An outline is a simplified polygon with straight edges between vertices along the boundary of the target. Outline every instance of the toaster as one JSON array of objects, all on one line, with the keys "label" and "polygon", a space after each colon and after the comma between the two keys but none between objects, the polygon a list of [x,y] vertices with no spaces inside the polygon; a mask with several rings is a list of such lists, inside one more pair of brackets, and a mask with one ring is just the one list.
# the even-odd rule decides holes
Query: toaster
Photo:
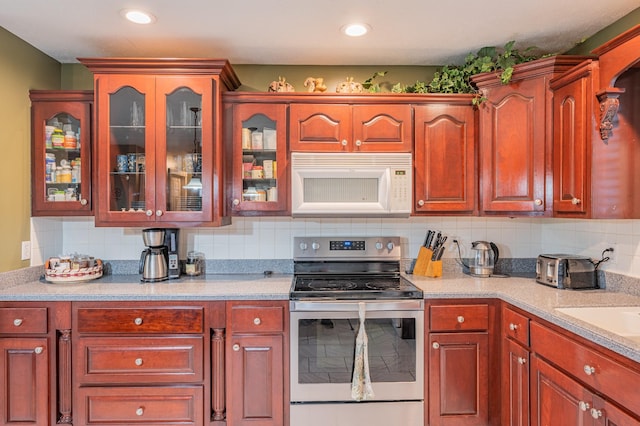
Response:
[{"label": "toaster", "polygon": [[596,270],[595,265],[591,259],[584,256],[561,254],[542,254],[538,256],[536,264],[536,282],[561,289],[591,289],[598,288]]}]

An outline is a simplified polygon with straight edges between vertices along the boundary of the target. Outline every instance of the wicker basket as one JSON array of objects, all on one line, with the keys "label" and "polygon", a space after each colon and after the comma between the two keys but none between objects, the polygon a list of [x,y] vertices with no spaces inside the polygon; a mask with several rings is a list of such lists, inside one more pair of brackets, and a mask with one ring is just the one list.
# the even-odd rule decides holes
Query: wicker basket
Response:
[{"label": "wicker basket", "polygon": [[54,283],[68,283],[88,281],[99,278],[103,275],[103,264],[100,259],[96,259],[93,267],[77,269],[67,269],[61,270],[49,268],[49,261],[47,260],[45,264],[45,280]]}]

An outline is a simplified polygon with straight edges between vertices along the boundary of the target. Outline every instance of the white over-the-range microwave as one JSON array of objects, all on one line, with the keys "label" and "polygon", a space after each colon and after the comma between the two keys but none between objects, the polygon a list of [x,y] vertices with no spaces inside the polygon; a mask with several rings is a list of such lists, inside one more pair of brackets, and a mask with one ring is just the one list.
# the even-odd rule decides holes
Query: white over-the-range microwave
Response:
[{"label": "white over-the-range microwave", "polygon": [[412,153],[308,153],[292,152],[291,157],[291,188],[292,216],[375,217],[409,217],[412,207]]}]

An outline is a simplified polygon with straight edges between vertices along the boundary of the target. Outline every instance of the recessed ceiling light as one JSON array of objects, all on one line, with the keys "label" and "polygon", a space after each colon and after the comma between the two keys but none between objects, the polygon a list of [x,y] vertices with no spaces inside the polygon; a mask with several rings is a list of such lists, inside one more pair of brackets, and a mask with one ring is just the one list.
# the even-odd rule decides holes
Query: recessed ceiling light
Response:
[{"label": "recessed ceiling light", "polygon": [[353,37],[358,37],[364,35],[370,30],[370,26],[366,24],[355,23],[357,24],[350,24],[343,27],[342,31],[347,35]]},{"label": "recessed ceiling light", "polygon": [[128,20],[134,23],[141,24],[149,24],[155,22],[156,18],[152,14],[139,10],[128,9],[121,11],[122,16],[123,16]]}]

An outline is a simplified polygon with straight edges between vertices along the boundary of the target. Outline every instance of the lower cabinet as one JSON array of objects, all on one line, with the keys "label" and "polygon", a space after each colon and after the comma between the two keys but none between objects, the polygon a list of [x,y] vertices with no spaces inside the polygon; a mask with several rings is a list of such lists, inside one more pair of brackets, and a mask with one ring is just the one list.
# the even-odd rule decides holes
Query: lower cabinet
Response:
[{"label": "lower cabinet", "polygon": [[429,316],[430,332],[425,353],[428,354],[427,365],[428,400],[427,405],[429,426],[484,426],[490,424],[490,411],[489,396],[491,391],[490,374],[492,362],[490,358],[490,325],[493,314],[493,306],[482,303],[473,304],[433,305],[429,306]]},{"label": "lower cabinet", "polygon": [[507,419],[501,423],[505,426],[529,426],[529,374],[530,354],[528,350],[510,340],[505,340],[504,343],[502,365],[505,377],[502,400],[503,410]]},{"label": "lower cabinet", "polygon": [[227,309],[228,336],[227,343],[227,425],[277,426],[288,425],[288,393],[286,392],[288,380],[288,348],[285,337],[288,326],[287,302],[228,302]]},{"label": "lower cabinet", "polygon": [[69,304],[64,302],[57,303],[17,302],[0,302],[0,401],[0,425],[34,425],[41,426],[71,423],[70,330]]}]

